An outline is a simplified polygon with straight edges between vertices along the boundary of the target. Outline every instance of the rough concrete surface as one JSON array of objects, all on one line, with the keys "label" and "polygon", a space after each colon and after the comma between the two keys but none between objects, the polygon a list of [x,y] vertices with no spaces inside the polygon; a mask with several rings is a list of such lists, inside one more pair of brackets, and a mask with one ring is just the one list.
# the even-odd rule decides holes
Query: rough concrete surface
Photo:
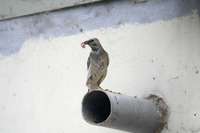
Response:
[{"label": "rough concrete surface", "polygon": [[161,92],[164,96],[170,111],[169,123],[162,133],[200,133],[200,88],[200,33],[199,0],[194,0],[190,1],[186,0],[150,0],[145,3],[135,4],[131,1],[112,1],[104,2],[71,8],[45,14],[41,14],[13,19],[4,21],[0,21],[0,107],[0,133],[75,133],[80,132],[111,133],[120,133],[121,131],[98,127],[87,124],[83,119],[81,115],[81,102],[84,95],[87,91],[85,84],[87,74],[86,63],[91,48],[82,49],[79,43],[92,37],[97,37],[100,41],[110,56],[110,63],[107,76],[100,87],[131,96],[139,96],[149,92]]},{"label": "rough concrete surface", "polygon": [[163,133],[196,133],[200,132],[200,103],[199,105],[200,97],[200,77],[199,73],[200,69],[200,43],[200,18],[196,9],[192,14],[166,21],[162,20],[147,24],[126,24],[108,28],[101,28],[71,36],[63,36],[48,38],[37,37],[26,40],[19,51],[9,56],[0,56],[0,133],[55,133],[59,132],[64,133],[90,132],[101,133],[120,133],[120,131],[88,125],[83,119],[81,115],[81,104],[82,98],[87,91],[85,84],[87,72],[86,71],[86,63],[90,48],[82,49],[80,43],[90,37],[97,37],[100,41],[110,56],[110,65],[108,71],[108,75],[100,87],[131,96],[138,96],[144,94],[149,91],[159,91],[164,95],[170,111],[169,123]]}]

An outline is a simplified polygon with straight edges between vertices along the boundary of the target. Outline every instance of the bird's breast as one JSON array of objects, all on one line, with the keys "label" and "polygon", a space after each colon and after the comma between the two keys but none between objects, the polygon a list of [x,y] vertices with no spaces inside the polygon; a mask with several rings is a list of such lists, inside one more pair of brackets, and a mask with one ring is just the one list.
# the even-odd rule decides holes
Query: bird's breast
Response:
[{"label": "bird's breast", "polygon": [[103,71],[106,67],[105,66],[105,62],[103,61],[98,61],[90,64],[90,69],[93,69],[99,71]]},{"label": "bird's breast", "polygon": [[107,60],[106,56],[101,53],[103,52],[92,52],[90,58],[90,66],[91,68],[96,70],[97,71],[104,71],[107,67]]}]

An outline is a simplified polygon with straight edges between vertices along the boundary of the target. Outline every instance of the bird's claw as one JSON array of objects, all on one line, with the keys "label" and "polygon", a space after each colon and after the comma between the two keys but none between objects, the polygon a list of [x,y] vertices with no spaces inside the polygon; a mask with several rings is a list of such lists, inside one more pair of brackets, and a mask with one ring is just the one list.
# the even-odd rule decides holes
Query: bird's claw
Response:
[{"label": "bird's claw", "polygon": [[99,86],[97,87],[102,90],[104,90]]}]

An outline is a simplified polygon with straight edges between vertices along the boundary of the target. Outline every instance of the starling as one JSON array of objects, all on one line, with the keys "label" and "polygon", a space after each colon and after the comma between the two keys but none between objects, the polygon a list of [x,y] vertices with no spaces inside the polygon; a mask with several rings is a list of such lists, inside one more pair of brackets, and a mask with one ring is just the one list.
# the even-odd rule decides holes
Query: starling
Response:
[{"label": "starling", "polygon": [[107,68],[109,64],[109,59],[108,54],[103,48],[101,44],[97,38],[93,38],[81,43],[82,48],[85,48],[85,44],[86,45],[90,46],[91,50],[90,54],[88,58],[87,65],[88,74],[87,77],[86,86],[88,87],[88,91],[91,91],[95,89],[103,89],[100,86],[101,82],[105,79],[107,72]]}]

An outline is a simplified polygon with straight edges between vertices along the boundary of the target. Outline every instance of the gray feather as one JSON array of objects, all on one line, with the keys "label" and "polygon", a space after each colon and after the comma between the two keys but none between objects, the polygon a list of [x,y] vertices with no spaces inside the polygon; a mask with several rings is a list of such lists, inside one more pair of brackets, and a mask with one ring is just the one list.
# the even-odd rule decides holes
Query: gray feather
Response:
[{"label": "gray feather", "polygon": [[87,62],[87,71],[89,69],[90,63],[90,57],[89,55]]}]

